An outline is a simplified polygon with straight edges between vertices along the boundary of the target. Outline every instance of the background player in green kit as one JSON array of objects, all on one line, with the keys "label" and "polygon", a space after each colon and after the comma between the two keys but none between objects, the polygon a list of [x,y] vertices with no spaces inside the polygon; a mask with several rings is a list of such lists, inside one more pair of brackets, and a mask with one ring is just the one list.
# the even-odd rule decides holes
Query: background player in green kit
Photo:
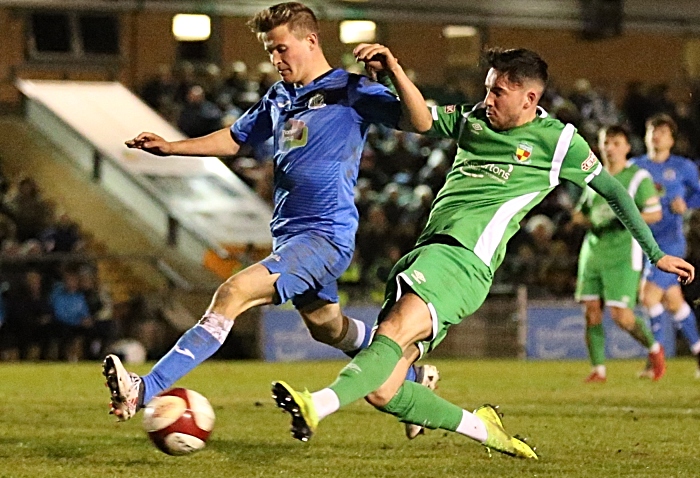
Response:
[{"label": "background player in green kit", "polygon": [[[620,183],[607,173],[575,128],[553,119],[537,105],[548,79],[547,65],[534,51],[492,49],[487,54],[486,98],[478,106],[442,106],[426,109],[411,97],[411,126],[415,132],[456,139],[459,149],[445,184],[434,201],[429,220],[414,249],[401,259],[392,269],[375,339],[342,370],[334,383],[316,393],[298,392],[284,382],[274,382],[272,392],[277,404],[291,415],[293,436],[306,442],[316,430],[319,420],[363,397],[379,410],[397,416],[400,421],[457,432],[505,454],[526,458],[538,458],[530,446],[507,433],[495,408],[485,405],[472,413],[441,398],[427,388],[404,380],[406,369],[424,352],[432,350],[445,336],[449,327],[476,311],[486,298],[494,273],[504,257],[506,242],[517,230],[521,218],[564,178],[582,186],[590,185],[607,200],[658,268],[677,274],[686,282],[694,278],[694,267],[677,257],[665,255],[658,247],[634,203]],[[380,45],[359,45],[354,53],[370,70],[387,72],[399,92],[408,81],[390,50]]]},{"label": "background player in green kit", "polygon": [[[602,323],[604,306],[608,307],[615,323],[629,334],[649,351],[649,361],[652,365],[654,381],[660,379],[665,372],[664,352],[644,320],[634,316],[633,310],[636,303],[644,261],[643,252],[628,230],[621,223],[606,201],[591,188],[586,188],[579,203],[578,210],[574,215],[574,222],[585,223],[590,227],[584,240],[579,259],[576,299],[585,306],[586,332],[586,341],[593,369],[585,382],[606,382],[605,353],[605,337]],[[627,131],[622,126],[611,126],[599,132],[599,148],[605,170],[617,179],[630,194],[647,225],[657,222],[662,218],[661,204],[651,177],[647,171],[626,161],[631,148]]]}]

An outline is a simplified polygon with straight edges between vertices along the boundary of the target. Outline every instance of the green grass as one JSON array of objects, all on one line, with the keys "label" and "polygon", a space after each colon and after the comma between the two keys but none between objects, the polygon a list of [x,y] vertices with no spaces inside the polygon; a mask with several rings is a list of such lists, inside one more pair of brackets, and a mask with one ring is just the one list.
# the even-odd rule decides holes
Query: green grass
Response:
[{"label": "green grass", "polygon": [[[484,448],[464,437],[442,431],[431,431],[411,442],[405,439],[401,423],[359,402],[324,420],[311,442],[306,444],[291,439],[288,418],[278,410],[269,397],[269,382],[282,378],[294,385],[318,389],[333,380],[342,362],[271,364],[256,362],[212,362],[202,365],[178,384],[207,395],[217,414],[217,423],[206,450],[186,457],[169,457],[153,448],[141,428],[140,417],[124,424],[107,415],[108,394],[97,363],[63,364],[30,364],[0,363],[0,477],[274,477],[435,477],[611,477],[615,476],[654,477],[697,476],[700,465],[697,448],[700,432],[700,411],[697,407],[699,384],[693,381],[693,365],[689,359],[670,360],[668,375],[659,383],[637,380],[634,374],[641,365],[640,361],[616,361],[608,363],[608,384],[583,384],[589,366],[582,362],[435,361],[441,370],[440,395],[470,410],[485,402],[501,405],[507,430],[527,436],[540,452],[541,461],[523,461],[496,454],[489,458]],[[136,372],[146,372],[149,366],[139,366]]]}]

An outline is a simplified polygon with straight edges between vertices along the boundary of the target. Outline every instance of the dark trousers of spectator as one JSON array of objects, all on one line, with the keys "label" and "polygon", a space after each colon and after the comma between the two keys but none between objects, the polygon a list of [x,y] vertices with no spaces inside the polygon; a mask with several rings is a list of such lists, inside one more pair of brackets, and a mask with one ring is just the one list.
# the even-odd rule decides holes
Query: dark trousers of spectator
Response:
[{"label": "dark trousers of spectator", "polygon": [[59,322],[53,323],[54,336],[58,341],[58,359],[68,361],[76,361],[83,358],[83,350],[85,342],[90,333],[90,329],[82,326],[76,326]]},{"label": "dark trousers of spectator", "polygon": [[116,321],[112,320],[103,320],[101,321],[96,321],[90,330],[86,340],[84,354],[86,358],[93,359],[103,359],[107,349],[113,342],[117,340],[118,330]]},{"label": "dark trousers of spectator", "polygon": [[47,325],[25,324],[6,324],[0,331],[0,350],[7,351],[17,348],[19,360],[25,360],[32,358],[30,353],[34,347],[38,347],[39,351],[38,359],[45,360],[49,358],[52,331]]}]

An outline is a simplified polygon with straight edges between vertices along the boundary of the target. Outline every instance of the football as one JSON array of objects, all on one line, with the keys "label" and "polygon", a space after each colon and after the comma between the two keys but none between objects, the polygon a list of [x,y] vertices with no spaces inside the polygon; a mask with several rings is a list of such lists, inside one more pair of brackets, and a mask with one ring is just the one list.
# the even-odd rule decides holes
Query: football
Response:
[{"label": "football", "polygon": [[160,450],[167,454],[176,456],[189,454],[202,449],[205,445],[212,431],[215,420],[215,414],[208,400],[197,392],[183,388],[175,388],[163,392],[152,399],[144,408],[143,426],[153,444]]}]

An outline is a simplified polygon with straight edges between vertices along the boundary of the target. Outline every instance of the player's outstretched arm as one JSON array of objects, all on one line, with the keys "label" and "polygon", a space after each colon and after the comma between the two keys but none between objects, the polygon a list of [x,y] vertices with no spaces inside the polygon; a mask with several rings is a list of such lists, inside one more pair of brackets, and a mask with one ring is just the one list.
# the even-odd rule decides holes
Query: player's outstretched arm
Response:
[{"label": "player's outstretched arm", "polygon": [[148,132],[144,132],[132,139],[125,142],[125,145],[130,148],[140,149],[155,155],[160,156],[180,155],[183,156],[230,156],[235,154],[240,150],[240,145],[233,139],[230,129],[227,127],[205,136],[170,142],[155,134]]},{"label": "player's outstretched arm", "polygon": [[605,199],[620,220],[630,232],[640,245],[651,261],[655,264],[664,256],[664,252],[660,249],[649,228],[642,217],[635,203],[621,183],[609,174],[606,170],[602,170],[597,176],[593,178],[588,185]]},{"label": "player's outstretched arm", "polygon": [[604,170],[588,184],[606,200],[621,221],[630,231],[652,262],[661,270],[678,275],[680,283],[689,284],[694,278],[694,267],[682,259],[677,257],[664,254],[656,242],[649,228],[642,218],[634,202],[620,182],[613,178],[607,171]]},{"label": "player's outstretched arm", "polygon": [[401,100],[401,106],[402,112],[399,126],[401,130],[423,133],[427,132],[432,127],[432,117],[426,105],[425,100],[419,90],[407,76],[397,60],[386,46],[378,44],[359,44],[353,52],[357,60],[365,63],[365,67],[370,75],[376,78],[376,74],[381,72],[389,76]]}]

